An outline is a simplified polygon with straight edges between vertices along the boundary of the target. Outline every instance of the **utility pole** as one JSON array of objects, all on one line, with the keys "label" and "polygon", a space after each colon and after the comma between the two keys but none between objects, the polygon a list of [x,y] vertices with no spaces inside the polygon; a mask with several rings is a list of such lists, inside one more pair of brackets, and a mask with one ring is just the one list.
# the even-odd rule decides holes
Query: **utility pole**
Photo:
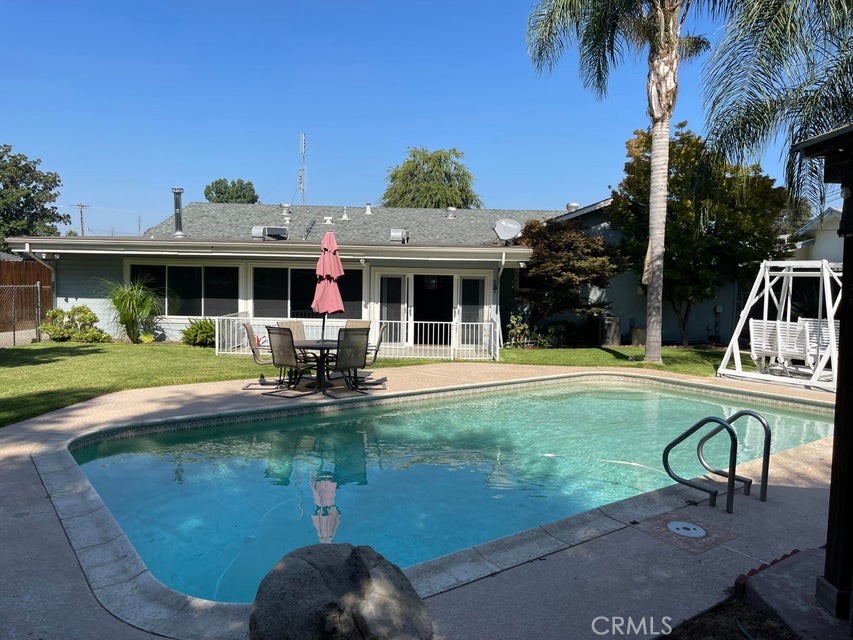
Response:
[{"label": "utility pole", "polygon": [[73,206],[75,206],[79,209],[80,213],[80,235],[83,236],[85,235],[84,228],[84,209],[89,207],[89,205],[83,204],[77,204]]}]

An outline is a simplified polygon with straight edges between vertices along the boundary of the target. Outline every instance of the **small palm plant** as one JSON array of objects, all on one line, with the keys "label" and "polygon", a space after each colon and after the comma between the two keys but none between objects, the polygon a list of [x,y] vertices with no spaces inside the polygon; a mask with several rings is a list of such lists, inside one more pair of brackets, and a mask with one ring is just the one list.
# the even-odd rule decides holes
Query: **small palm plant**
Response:
[{"label": "small palm plant", "polygon": [[156,291],[149,286],[147,280],[143,278],[126,283],[108,283],[107,297],[113,309],[115,322],[123,328],[129,340],[133,343],[139,343],[143,334],[149,334],[153,332],[155,320],[160,314],[160,305]]}]

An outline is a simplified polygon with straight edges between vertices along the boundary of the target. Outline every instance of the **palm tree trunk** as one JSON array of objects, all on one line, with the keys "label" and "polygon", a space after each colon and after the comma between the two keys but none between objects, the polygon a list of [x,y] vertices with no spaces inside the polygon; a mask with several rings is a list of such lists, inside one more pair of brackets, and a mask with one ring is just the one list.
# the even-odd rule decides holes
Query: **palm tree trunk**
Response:
[{"label": "palm tree trunk", "polygon": [[652,129],[651,167],[649,213],[649,241],[645,268],[647,289],[646,310],[646,345],[644,359],[647,362],[661,363],[663,295],[663,274],[668,181],[670,119],[667,117],[653,124]]},{"label": "palm tree trunk", "polygon": [[662,15],[662,28],[660,45],[650,47],[647,86],[650,117],[652,121],[651,136],[649,219],[649,239],[642,281],[647,285],[646,314],[646,345],[644,362],[661,363],[665,230],[667,210],[670,124],[678,89],[678,56],[676,43],[678,39],[678,29],[675,13]]}]

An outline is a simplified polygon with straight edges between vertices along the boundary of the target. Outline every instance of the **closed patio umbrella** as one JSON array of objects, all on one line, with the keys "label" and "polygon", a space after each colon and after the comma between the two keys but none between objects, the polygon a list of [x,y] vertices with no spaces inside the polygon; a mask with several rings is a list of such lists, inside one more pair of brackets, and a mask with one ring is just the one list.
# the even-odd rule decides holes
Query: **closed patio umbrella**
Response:
[{"label": "closed patio umbrella", "polygon": [[315,290],[315,295],[311,305],[312,310],[323,315],[321,339],[325,339],[325,327],[326,317],[330,314],[341,313],[345,310],[336,279],[345,274],[338,253],[337,241],[333,232],[327,231],[324,235],[321,244],[321,254],[316,267],[317,282]]}]

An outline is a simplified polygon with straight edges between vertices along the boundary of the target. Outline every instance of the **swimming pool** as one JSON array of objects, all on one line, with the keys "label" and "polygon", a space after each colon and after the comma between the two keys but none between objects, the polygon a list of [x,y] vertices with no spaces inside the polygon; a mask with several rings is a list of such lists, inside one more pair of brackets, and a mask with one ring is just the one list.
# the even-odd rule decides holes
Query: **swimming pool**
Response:
[{"label": "swimming pool", "polygon": [[[370,545],[397,564],[407,566],[673,483],[663,472],[659,457],[666,443],[697,420],[708,415],[726,416],[744,408],[757,409],[774,428],[774,451],[788,448],[832,433],[831,418],[702,396],[638,388],[602,391],[601,386],[575,382],[433,402],[348,411],[345,415],[306,415],[271,421],[102,442],[73,452],[77,460],[153,574],[177,591],[220,601],[251,602],[259,581],[279,558],[292,549],[331,536],[334,541]],[[756,423],[739,427],[741,461],[759,457],[763,435]],[[687,477],[701,474],[693,449],[686,443],[673,459],[673,468]],[[712,461],[723,459],[722,451],[709,449]]]}]

